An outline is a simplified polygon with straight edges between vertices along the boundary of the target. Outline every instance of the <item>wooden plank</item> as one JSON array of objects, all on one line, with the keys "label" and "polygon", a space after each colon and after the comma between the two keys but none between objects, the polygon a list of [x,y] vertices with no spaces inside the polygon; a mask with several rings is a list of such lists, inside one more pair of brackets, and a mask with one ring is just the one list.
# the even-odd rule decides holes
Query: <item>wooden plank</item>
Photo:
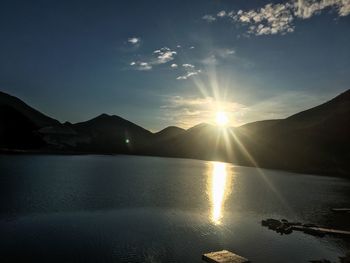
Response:
[{"label": "wooden plank", "polygon": [[207,253],[202,255],[202,260],[203,260],[210,263],[248,263],[249,261],[245,258],[235,254],[231,252],[226,250],[224,250],[220,251]]},{"label": "wooden plank", "polygon": [[328,234],[342,235],[346,235],[350,236],[350,231],[339,230],[335,229],[331,229],[319,227],[311,227],[297,226],[293,226],[292,228],[293,230],[306,231],[310,230],[321,233]]},{"label": "wooden plank", "polygon": [[345,213],[350,213],[350,208],[332,208],[331,210],[334,212]]}]

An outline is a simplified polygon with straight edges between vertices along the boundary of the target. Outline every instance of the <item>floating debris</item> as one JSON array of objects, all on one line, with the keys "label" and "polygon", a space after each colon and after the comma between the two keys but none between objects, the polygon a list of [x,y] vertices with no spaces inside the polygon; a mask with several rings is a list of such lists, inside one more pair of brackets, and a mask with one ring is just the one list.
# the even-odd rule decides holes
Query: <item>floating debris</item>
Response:
[{"label": "floating debris", "polygon": [[280,220],[274,219],[265,219],[267,220],[262,220],[261,224],[263,225],[261,226],[265,226],[274,231],[281,234],[281,235],[286,234],[290,234],[294,231],[293,230],[292,226],[298,225],[302,225],[299,223],[295,223],[289,222],[285,219]]},{"label": "floating debris", "polygon": [[249,261],[245,258],[226,250],[224,250],[220,251],[207,253],[202,255],[202,260],[203,260],[210,263],[248,263]]}]

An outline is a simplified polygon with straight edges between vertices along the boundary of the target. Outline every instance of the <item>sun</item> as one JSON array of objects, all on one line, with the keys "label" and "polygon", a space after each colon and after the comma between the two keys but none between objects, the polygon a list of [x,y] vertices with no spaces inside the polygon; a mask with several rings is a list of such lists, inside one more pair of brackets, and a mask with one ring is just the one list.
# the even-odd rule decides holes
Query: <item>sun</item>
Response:
[{"label": "sun", "polygon": [[229,120],[229,119],[226,113],[221,111],[217,112],[216,113],[216,124],[219,126],[226,126],[228,124]]}]

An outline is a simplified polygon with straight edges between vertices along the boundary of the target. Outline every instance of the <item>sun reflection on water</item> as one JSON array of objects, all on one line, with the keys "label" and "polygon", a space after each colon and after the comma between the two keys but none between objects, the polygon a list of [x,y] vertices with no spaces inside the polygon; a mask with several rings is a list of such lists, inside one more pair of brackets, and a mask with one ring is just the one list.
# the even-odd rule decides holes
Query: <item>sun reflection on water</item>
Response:
[{"label": "sun reflection on water", "polygon": [[208,182],[207,184],[208,190],[207,190],[211,204],[210,219],[215,225],[220,225],[223,217],[224,207],[224,203],[227,198],[231,193],[232,178],[232,174],[229,168],[229,164],[218,162],[211,162],[209,167]]}]

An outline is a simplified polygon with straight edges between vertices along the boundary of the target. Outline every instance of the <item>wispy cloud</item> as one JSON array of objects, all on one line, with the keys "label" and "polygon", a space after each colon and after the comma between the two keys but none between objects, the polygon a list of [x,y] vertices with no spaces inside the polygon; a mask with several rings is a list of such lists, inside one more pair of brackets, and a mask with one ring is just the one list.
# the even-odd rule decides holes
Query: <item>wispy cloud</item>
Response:
[{"label": "wispy cloud", "polygon": [[288,117],[298,112],[311,108],[320,104],[329,99],[332,95],[326,94],[323,96],[314,96],[314,94],[298,91],[293,91],[264,100],[248,105],[233,101],[223,101],[217,100],[212,97],[199,98],[193,97],[187,98],[180,96],[174,96],[166,97],[164,104],[161,108],[165,111],[166,119],[182,127],[187,128],[191,127],[199,123],[206,122],[214,122],[216,111],[224,111],[229,117],[231,126],[239,126],[251,122],[269,119],[279,119]]},{"label": "wispy cloud", "polygon": [[162,109],[165,110],[166,118],[177,125],[182,126],[180,127],[188,128],[200,123],[205,122],[210,122],[214,121],[215,117],[216,111],[225,111],[232,118],[235,113],[245,108],[245,106],[241,104],[233,102],[221,101],[216,101],[213,97],[199,98],[187,98],[180,96],[171,96],[166,98],[165,105],[161,106]]},{"label": "wispy cloud", "polygon": [[214,48],[216,49],[212,49],[209,53],[209,56],[208,56],[200,61],[205,65],[215,65],[219,64],[219,61],[231,58],[235,54],[235,50],[230,48]]},{"label": "wispy cloud", "polygon": [[133,68],[133,69],[141,71],[147,71],[152,69],[152,64],[151,66],[148,62],[138,61],[134,61],[130,63],[130,66],[134,67]]},{"label": "wispy cloud", "polygon": [[225,10],[223,10],[217,13],[218,18],[219,17],[225,17],[227,14]]},{"label": "wispy cloud", "polygon": [[[132,69],[140,71],[148,71],[160,66],[160,65],[169,63],[169,62],[173,61],[169,67],[180,74],[175,78],[178,80],[186,80],[193,76],[197,75],[201,73],[201,69],[196,69],[195,65],[189,63],[179,64],[174,61],[178,53],[174,50],[168,47],[163,47],[153,51],[151,55],[145,56],[141,59],[133,61],[129,64]],[[193,50],[194,46],[191,46],[189,48]],[[182,46],[177,45],[178,49]]]},{"label": "wispy cloud", "polygon": [[301,91],[290,91],[279,95],[277,95],[250,105],[245,110],[242,114],[242,124],[255,121],[270,119],[279,119],[288,117],[296,113],[319,105],[327,100],[332,97],[328,94],[324,94],[317,96],[316,95]]},{"label": "wispy cloud", "polygon": [[131,45],[136,45],[140,44],[141,40],[141,38],[137,37],[130,37],[132,38],[128,38],[128,43],[133,44]]},{"label": "wispy cloud", "polygon": [[208,66],[211,65],[216,65],[218,64],[218,60],[215,55],[211,55],[205,58],[201,61],[203,64]]},{"label": "wispy cloud", "polygon": [[177,54],[177,52],[170,49],[171,48],[165,47],[163,47],[154,51],[153,51],[152,55],[146,57],[139,61],[132,61],[130,64],[134,70],[150,70],[154,68],[155,66],[167,63],[173,60]]},{"label": "wispy cloud", "polygon": [[216,21],[216,17],[212,15],[205,15],[201,18],[204,20],[208,22],[208,23],[212,23],[212,22]]},{"label": "wispy cloud", "polygon": [[195,66],[195,65],[187,63],[183,64],[182,65],[182,66],[185,71],[185,73],[181,75],[176,78],[178,80],[186,80],[191,77],[194,76],[195,76],[202,72],[201,71],[200,69],[196,69]]},{"label": "wispy cloud", "polygon": [[[154,50],[151,54],[140,57],[140,55],[137,60],[132,61],[129,65],[130,65],[132,69],[142,71],[148,71],[156,68],[161,66],[163,64],[169,64],[171,69],[178,73],[177,80],[186,80],[193,76],[197,75],[201,73],[201,69],[197,69],[194,65],[189,63],[179,64],[175,59],[177,58],[178,52],[182,52],[179,50],[175,51],[175,50],[166,46],[161,48]],[[188,49],[194,49],[194,46],[189,46]],[[178,49],[182,46],[178,45],[176,46]]]},{"label": "wispy cloud", "polygon": [[182,66],[185,68],[194,68],[195,66],[191,64],[183,64]]},{"label": "wispy cloud", "polygon": [[227,19],[229,20],[247,27],[247,33],[253,35],[262,35],[285,34],[294,32],[295,28],[294,23],[295,19],[307,19],[313,16],[321,13],[324,9],[329,8],[336,10],[338,16],[347,16],[350,12],[350,0],[292,0],[287,2],[274,4],[270,3],[260,8],[248,10],[229,11],[222,10],[215,17],[212,15],[206,15],[207,19],[203,18],[209,22],[213,22],[219,19]]},{"label": "wispy cloud", "polygon": [[193,71],[189,71],[187,72],[183,75],[177,77],[176,79],[179,80],[186,80],[191,77],[199,74],[200,72],[201,74],[201,70],[191,70]]}]

